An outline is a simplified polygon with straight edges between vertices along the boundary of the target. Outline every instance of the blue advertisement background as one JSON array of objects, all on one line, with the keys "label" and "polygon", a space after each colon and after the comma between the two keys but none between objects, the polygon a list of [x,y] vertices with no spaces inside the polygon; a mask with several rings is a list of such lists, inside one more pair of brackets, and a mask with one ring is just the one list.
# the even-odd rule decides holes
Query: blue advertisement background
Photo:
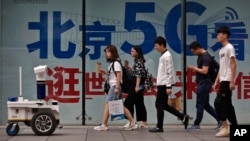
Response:
[{"label": "blue advertisement background", "polygon": [[[0,96],[1,99],[0,124],[5,124],[7,116],[6,101],[9,96],[18,96],[19,93],[18,70],[19,65],[23,67],[23,91],[24,97],[30,100],[36,100],[36,93],[35,76],[33,70],[34,66],[45,64],[55,71],[57,67],[69,68],[79,70],[73,77],[78,81],[74,86],[74,90],[79,92],[79,95],[73,96],[59,95],[58,98],[78,98],[78,102],[60,102],[61,124],[76,124],[80,125],[82,117],[86,119],[86,124],[99,124],[102,120],[103,107],[105,96],[102,90],[102,81],[94,77],[99,75],[95,73],[96,69],[94,64],[98,61],[102,63],[103,68],[108,67],[103,50],[107,44],[113,44],[117,46],[122,60],[127,59],[132,66],[134,60],[128,53],[130,50],[131,45],[141,45],[144,51],[146,60],[146,66],[155,78],[156,77],[158,61],[160,54],[154,51],[153,40],[156,36],[161,35],[167,38],[168,43],[167,47],[172,54],[176,71],[182,72],[181,42],[180,38],[181,36],[180,1],[168,0],[109,0],[104,2],[103,0],[86,0],[86,13],[85,17],[86,29],[85,50],[82,50],[82,0],[76,0],[72,1],[64,0],[48,0],[46,4],[15,3],[15,1],[3,0],[1,11],[2,15],[1,22],[0,70],[1,74],[0,81],[1,85]],[[211,1],[195,0],[193,1],[187,1],[187,45],[197,39],[212,54],[218,59],[219,46],[216,42],[216,27],[223,23],[231,27],[233,35],[230,41],[235,45],[237,61],[237,88],[234,92],[233,97],[233,102],[239,123],[249,123],[248,118],[250,114],[248,109],[249,105],[249,69],[248,62],[250,54],[249,30],[249,19],[248,6],[250,2],[246,0],[242,0],[239,2],[235,0],[223,1],[209,0]],[[155,97],[153,93],[145,96],[145,102],[148,114],[148,123],[156,123]],[[89,92],[85,91],[86,97],[86,111],[87,115],[81,116],[82,106],[82,66],[82,57],[86,58],[85,69],[87,78],[85,87]],[[192,90],[188,90],[187,109],[188,114],[194,117],[196,112],[195,106],[196,94]],[[170,124],[180,124],[179,120],[171,114],[166,113],[164,122]],[[205,112],[202,124],[216,124],[215,120]],[[63,73],[63,84],[61,87],[64,93],[70,87],[66,82],[69,74]],[[196,57],[191,55],[188,49],[187,65],[191,64],[196,65]],[[173,93],[178,93],[182,88],[181,86],[173,88]],[[211,93],[210,102],[212,106],[215,97],[215,93]],[[49,81],[57,82],[55,77],[48,76]],[[118,122],[112,122],[109,124],[119,124],[127,122],[125,120]],[[194,82],[195,77],[191,77],[190,81]],[[181,82],[180,78],[176,75],[176,79]],[[57,88],[52,89],[57,92]],[[101,87],[95,88],[96,85]]]}]

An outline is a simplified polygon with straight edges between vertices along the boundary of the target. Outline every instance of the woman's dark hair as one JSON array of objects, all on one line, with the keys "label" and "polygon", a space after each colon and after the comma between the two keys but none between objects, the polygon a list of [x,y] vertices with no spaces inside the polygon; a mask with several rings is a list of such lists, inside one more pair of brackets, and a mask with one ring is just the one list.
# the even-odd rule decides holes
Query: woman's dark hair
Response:
[{"label": "woman's dark hair", "polygon": [[107,60],[107,62],[112,62],[119,59],[119,56],[116,46],[112,45],[108,45],[105,49],[104,52],[109,51],[111,53],[111,57],[110,58],[106,58]]},{"label": "woman's dark hair", "polygon": [[138,54],[138,56],[134,59],[137,60],[142,60],[144,63],[145,61],[143,54],[142,49],[139,45],[136,45],[132,47]]}]

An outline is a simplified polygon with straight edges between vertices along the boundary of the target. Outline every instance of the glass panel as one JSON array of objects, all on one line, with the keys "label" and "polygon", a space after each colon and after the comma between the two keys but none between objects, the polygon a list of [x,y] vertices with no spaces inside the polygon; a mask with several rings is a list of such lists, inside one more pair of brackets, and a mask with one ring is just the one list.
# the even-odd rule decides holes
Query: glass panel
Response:
[{"label": "glass panel", "polygon": [[81,114],[82,100],[81,101],[82,88],[82,20],[82,0],[74,0],[74,2],[67,0],[2,0],[1,3],[1,49],[0,53],[1,59],[1,93],[2,99],[1,106],[1,113],[2,117],[1,124],[5,124],[7,119],[6,104],[8,97],[14,96],[19,97],[19,75],[18,70],[19,66],[22,66],[22,92],[24,99],[31,101],[38,100],[37,96],[36,79],[33,68],[39,65],[46,65],[48,66],[46,78],[46,96],[45,100],[51,102],[51,100],[58,100],[60,106],[61,124],[81,124],[83,121],[75,119]]}]

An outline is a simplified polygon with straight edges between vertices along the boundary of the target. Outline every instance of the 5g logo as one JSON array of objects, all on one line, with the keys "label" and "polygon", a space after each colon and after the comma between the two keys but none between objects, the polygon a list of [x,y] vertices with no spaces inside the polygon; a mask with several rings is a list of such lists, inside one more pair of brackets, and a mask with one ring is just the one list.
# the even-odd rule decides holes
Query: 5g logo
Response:
[{"label": "5g logo", "polygon": [[[153,2],[145,2],[141,3],[135,2],[136,3],[131,2],[127,2],[125,8],[125,21],[124,28],[129,32],[142,32],[144,37],[144,41],[140,44],[145,54],[150,52],[154,47],[154,46],[153,42],[157,35],[157,33],[155,27],[154,27],[152,22],[144,20],[138,20],[137,15],[141,13],[154,13],[155,11],[155,3]],[[167,16],[165,22],[164,29],[165,27],[165,35],[167,39],[168,43],[173,50],[178,53],[181,53],[181,41],[178,34],[178,22],[180,21],[181,15],[181,4],[177,4],[174,8],[173,7]],[[189,25],[188,28],[188,34],[191,35],[196,36],[196,39],[203,45],[207,45],[207,25]],[[204,6],[198,3],[192,2],[187,2],[187,13],[193,13],[199,15],[197,16],[201,16],[202,14],[206,9]],[[129,53],[132,46],[132,44],[127,41],[126,41],[122,44],[121,48],[124,52]],[[187,48],[187,52],[189,56],[191,53]]]},{"label": "5g logo", "polygon": [[[125,6],[125,16],[124,29],[128,31],[123,33],[127,36],[124,36],[129,39],[122,43],[121,48],[124,52],[129,53],[132,46],[132,42],[142,43],[140,45],[143,49],[143,53],[146,54],[152,51],[154,47],[153,41],[157,35],[157,30],[161,30],[163,29],[169,45],[176,53],[181,54],[181,42],[180,35],[182,31],[180,27],[181,11],[181,4],[178,4],[171,9],[168,13],[165,19],[159,18],[163,13],[158,13],[156,8],[160,8],[153,2],[127,2]],[[243,21],[239,20],[239,17],[237,13],[233,8],[229,7],[224,7],[223,9],[211,14],[211,16],[206,19],[202,19],[200,18],[207,9],[204,5],[196,2],[186,2],[187,26],[187,32],[183,33],[188,35],[186,40],[189,42],[196,40],[206,49],[209,47],[215,52],[222,46],[216,42],[217,35],[216,30],[219,26],[224,25],[228,26],[231,30],[230,43],[232,43],[236,50],[236,58],[239,60],[244,60],[244,53],[245,39],[248,39],[248,35],[246,31],[246,25]],[[192,55],[187,46],[186,48],[187,55]],[[131,33],[138,35],[139,36],[131,36]],[[196,23],[197,20],[200,23]]]},{"label": "5g logo", "polygon": [[[165,23],[165,35],[168,41],[169,46],[176,52],[179,53],[181,53],[181,44],[180,35],[178,35],[178,22],[180,21],[181,15],[181,4],[179,4],[172,8],[167,17]],[[200,42],[204,47],[206,50],[207,40],[207,25],[188,25],[188,35],[195,36],[196,36],[196,40]],[[206,9],[204,6],[198,3],[192,2],[187,2],[186,9],[186,13],[193,13],[199,16],[201,16]],[[188,48],[187,46],[187,55],[192,55],[192,54]]]}]

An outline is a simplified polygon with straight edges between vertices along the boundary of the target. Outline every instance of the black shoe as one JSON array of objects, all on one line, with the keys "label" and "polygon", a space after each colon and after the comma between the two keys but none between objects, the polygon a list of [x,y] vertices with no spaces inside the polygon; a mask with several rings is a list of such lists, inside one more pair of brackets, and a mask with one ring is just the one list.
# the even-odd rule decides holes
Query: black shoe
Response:
[{"label": "black shoe", "polygon": [[183,121],[183,122],[185,129],[187,129],[189,122],[189,115],[185,115]]},{"label": "black shoe", "polygon": [[163,129],[157,128],[158,127],[150,129],[149,128],[149,132],[163,132]]}]

